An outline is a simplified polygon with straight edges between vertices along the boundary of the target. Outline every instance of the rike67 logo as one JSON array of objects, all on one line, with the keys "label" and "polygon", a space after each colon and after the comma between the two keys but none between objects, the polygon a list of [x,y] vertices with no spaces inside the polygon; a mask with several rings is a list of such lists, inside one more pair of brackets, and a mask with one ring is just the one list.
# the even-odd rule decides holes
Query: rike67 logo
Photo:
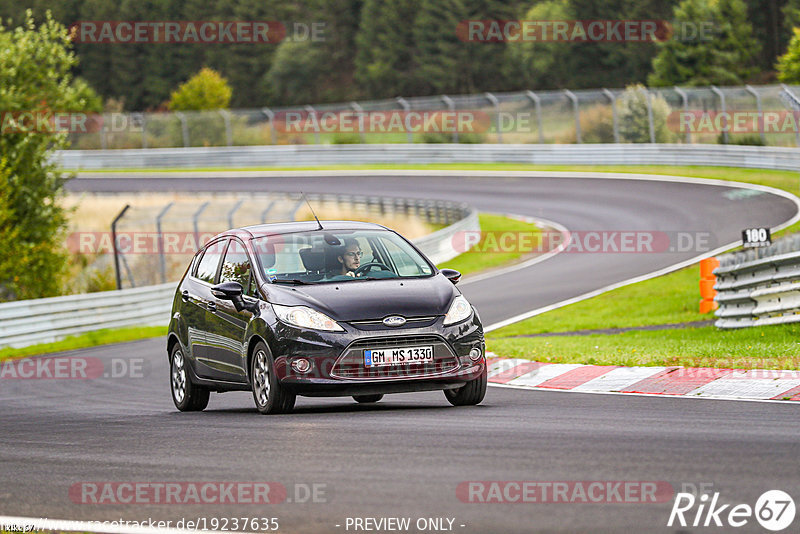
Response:
[{"label": "rike67 logo", "polygon": [[721,500],[719,491],[710,496],[706,492],[698,497],[691,493],[677,493],[669,518],[667,526],[671,527],[675,524],[685,527],[689,526],[698,527],[713,527],[728,526],[736,528],[750,524],[753,519],[762,527],[770,531],[778,532],[785,529],[791,525],[795,517],[796,509],[792,497],[782,490],[769,490],[760,496],[753,507],[744,503],[737,504],[727,503]]}]

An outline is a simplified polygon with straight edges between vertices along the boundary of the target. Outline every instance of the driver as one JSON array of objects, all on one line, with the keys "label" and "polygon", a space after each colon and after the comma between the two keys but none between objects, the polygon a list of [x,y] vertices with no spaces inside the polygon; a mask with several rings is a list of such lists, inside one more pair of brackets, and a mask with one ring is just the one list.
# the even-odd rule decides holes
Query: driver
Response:
[{"label": "driver", "polygon": [[337,274],[345,275],[353,277],[356,276],[355,271],[360,267],[360,260],[363,254],[360,246],[358,242],[355,238],[349,238],[344,240],[344,251],[337,257],[338,261],[341,265],[341,270]]}]

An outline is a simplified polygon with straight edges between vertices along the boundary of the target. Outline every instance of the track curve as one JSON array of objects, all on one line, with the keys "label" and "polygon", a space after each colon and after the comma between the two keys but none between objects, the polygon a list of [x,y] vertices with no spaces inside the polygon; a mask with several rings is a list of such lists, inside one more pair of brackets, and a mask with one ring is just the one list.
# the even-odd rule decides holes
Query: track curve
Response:
[{"label": "track curve", "polygon": [[[345,532],[346,517],[454,517],[454,531],[468,533],[665,531],[672,501],[655,504],[466,504],[458,499],[456,489],[462,481],[513,480],[544,481],[667,481],[679,492],[683,484],[712,483],[725,502],[752,504],[767,489],[783,489],[798,498],[796,407],[786,405],[521,391],[491,388],[482,406],[460,409],[448,407],[441,394],[428,393],[391,396],[373,406],[355,404],[346,399],[300,399],[296,414],[260,418],[246,393],[214,394],[206,413],[178,414],[171,404],[163,339],[76,351],[76,355],[143,363],[141,375],[89,380],[0,380],[0,514],[79,519],[173,520],[202,517],[279,517],[282,532]],[[735,240],[744,226],[777,226],[796,216],[797,208],[792,200],[767,193],[736,195],[732,186],[588,178],[363,176],[348,178],[273,176],[266,178],[108,180],[79,178],[69,183],[71,191],[143,190],[373,192],[389,195],[465,200],[482,210],[545,217],[575,230],[709,231],[721,245]],[[531,267],[465,285],[463,290],[489,323],[678,263],[697,254],[676,252],[659,254],[561,254]],[[79,504],[70,498],[69,488],[84,481],[277,481],[291,489],[296,484],[325,484],[325,502],[310,504],[247,505]]]}]

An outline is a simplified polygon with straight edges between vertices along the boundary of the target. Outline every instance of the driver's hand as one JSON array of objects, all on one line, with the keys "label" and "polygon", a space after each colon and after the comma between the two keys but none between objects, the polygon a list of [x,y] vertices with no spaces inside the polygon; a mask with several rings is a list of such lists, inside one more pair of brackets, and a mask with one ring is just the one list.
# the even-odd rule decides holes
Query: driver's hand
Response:
[{"label": "driver's hand", "polygon": [[352,271],[348,271],[346,275],[351,277],[355,277],[356,276],[354,272]]}]

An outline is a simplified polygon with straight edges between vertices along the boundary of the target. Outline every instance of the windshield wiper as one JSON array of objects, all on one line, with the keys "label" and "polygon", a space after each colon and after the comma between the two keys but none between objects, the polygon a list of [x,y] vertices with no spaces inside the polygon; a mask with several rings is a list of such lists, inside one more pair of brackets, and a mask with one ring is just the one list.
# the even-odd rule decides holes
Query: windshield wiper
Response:
[{"label": "windshield wiper", "polygon": [[303,285],[312,285],[312,283],[302,280],[294,278],[287,279],[276,279],[271,282],[277,284]]}]

